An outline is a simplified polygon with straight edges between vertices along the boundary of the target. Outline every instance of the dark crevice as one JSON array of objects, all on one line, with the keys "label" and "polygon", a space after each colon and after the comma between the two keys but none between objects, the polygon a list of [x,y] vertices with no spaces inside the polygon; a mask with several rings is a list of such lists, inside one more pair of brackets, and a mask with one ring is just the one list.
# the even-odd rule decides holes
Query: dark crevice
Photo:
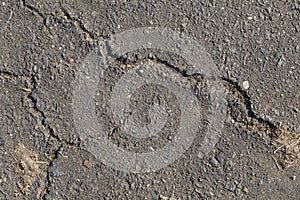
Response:
[{"label": "dark crevice", "polygon": [[37,81],[34,75],[33,75],[31,79],[33,85],[31,91],[28,95],[28,97],[33,103],[33,108],[35,112],[39,113],[42,119],[42,124],[48,132],[49,136],[50,136],[48,140],[49,140],[52,138],[53,138],[58,142],[61,144],[64,144],[72,146],[77,145],[77,143],[72,142],[63,140],[57,135],[55,134],[53,129],[50,125],[45,123],[47,117],[46,116],[43,110],[39,109],[37,105],[38,101],[34,93],[37,89],[38,82]]},{"label": "dark crevice", "polygon": [[48,31],[50,32],[47,25],[47,16],[56,17],[60,18],[63,17],[64,17],[72,23],[79,29],[84,33],[88,35],[90,38],[94,40],[95,38],[94,34],[85,27],[84,23],[80,20],[74,17],[73,17],[61,6],[62,13],[58,15],[51,13],[47,14],[43,13],[38,9],[29,4],[26,3],[26,0],[22,0],[23,6],[31,11],[35,13],[43,19],[43,23],[46,28],[47,26]]},{"label": "dark crevice", "polygon": [[77,22],[79,25],[80,30],[88,35],[91,39],[95,39],[95,37],[93,33],[87,29],[82,21],[76,18],[71,16],[67,11],[66,9],[61,6],[61,10],[62,10],[64,16],[69,20],[75,22]]},{"label": "dark crevice", "polygon": [[42,122],[43,126],[48,130],[49,135],[54,138],[59,142],[61,142],[61,139],[56,135],[55,135],[53,130],[50,126],[43,123],[44,120],[45,122],[46,117],[44,112],[40,109],[39,109],[37,105],[38,101],[34,93],[36,89],[37,91],[37,84],[38,84],[36,79],[35,76],[32,76],[31,80],[33,85],[31,91],[28,95],[28,97],[33,103],[33,108],[35,112],[39,113],[42,118]]},{"label": "dark crevice", "polygon": [[28,76],[24,75],[19,75],[12,72],[6,71],[0,71],[0,77],[4,77],[19,78],[30,78]]},{"label": "dark crevice", "polygon": [[43,199],[47,199],[47,195],[50,194],[51,190],[50,192],[51,180],[51,166],[52,168],[55,160],[58,159],[61,154],[62,144],[54,153],[53,157],[49,162],[49,164],[47,168],[46,179],[46,184],[44,193],[42,197],[40,198]]},{"label": "dark crevice", "polygon": [[[185,71],[163,59],[156,57],[152,57],[148,55],[148,56],[142,59],[132,60],[134,61],[128,60],[130,59],[123,57],[125,56],[119,56],[115,54],[113,54],[113,50],[112,52],[110,45],[107,43],[106,42],[107,51],[108,55],[111,55],[117,58],[116,60],[120,61],[121,62],[125,65],[131,64],[129,65],[135,65],[139,63],[143,60],[148,60],[146,59],[165,65],[167,67],[177,71],[179,73],[185,77],[188,77],[185,72]],[[194,75],[199,75],[199,73],[195,73]],[[190,77],[192,77],[191,75]]]},{"label": "dark crevice", "polygon": [[[275,124],[261,117],[256,114],[252,107],[252,104],[250,96],[248,95],[246,91],[244,91],[238,83],[230,79],[225,77],[221,77],[221,80],[225,81],[227,83],[235,90],[243,97],[245,106],[246,107],[246,111],[249,118],[254,119],[260,124],[263,125],[269,129],[273,135],[271,135],[271,137],[275,136],[276,138],[276,131],[278,130],[278,126]],[[171,64],[167,61],[156,57],[155,58],[151,57],[147,56],[149,57],[143,59],[147,59],[158,62],[165,65],[166,66],[176,70],[176,71],[180,73],[185,77],[192,77],[196,78],[196,75],[199,79],[199,76],[203,78],[201,74],[200,73],[196,73],[190,76],[186,75],[186,72],[178,67]],[[137,60],[128,62],[126,57],[120,56],[117,60],[121,61],[124,64],[136,64],[141,60]],[[109,49],[108,49],[108,50],[112,51]],[[105,45],[108,46],[110,45]]]},{"label": "dark crevice", "polygon": [[253,119],[255,119],[261,124],[263,124],[270,128],[273,134],[278,128],[275,124],[267,120],[262,118],[262,117],[257,116],[257,115],[253,110],[251,100],[249,96],[246,91],[244,91],[238,83],[230,79],[223,77],[222,76],[222,80],[226,81],[226,82],[239,92],[243,97],[244,101],[248,114],[249,117]]},{"label": "dark crevice", "polygon": [[36,8],[28,4],[27,4],[25,0],[22,0],[23,6],[35,13],[40,16],[43,20],[44,27],[45,25],[46,27],[46,19],[45,15]]}]

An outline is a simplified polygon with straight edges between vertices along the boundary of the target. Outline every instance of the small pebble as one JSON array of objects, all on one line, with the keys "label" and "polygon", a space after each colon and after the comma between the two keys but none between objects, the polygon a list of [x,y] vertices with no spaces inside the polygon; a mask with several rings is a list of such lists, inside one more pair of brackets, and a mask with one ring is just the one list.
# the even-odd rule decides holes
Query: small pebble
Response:
[{"label": "small pebble", "polygon": [[227,184],[228,185],[225,185],[224,189],[229,190],[227,191],[234,192],[236,188],[236,186],[235,185],[231,185]]},{"label": "small pebble", "polygon": [[197,189],[194,190],[194,191],[199,194],[202,194],[200,193],[202,192]]},{"label": "small pebble", "polygon": [[104,196],[109,197],[111,192],[110,190],[106,190],[103,192]]},{"label": "small pebble", "polygon": [[245,88],[245,90],[249,89],[250,85],[249,87],[249,82],[248,81],[244,81],[242,84],[244,90]]},{"label": "small pebble", "polygon": [[129,185],[131,190],[134,190],[135,188],[135,183],[133,182],[131,182],[130,185]]},{"label": "small pebble", "polygon": [[23,48],[27,50],[30,49],[30,45],[28,44],[23,44]]},{"label": "small pebble", "polygon": [[266,31],[264,35],[264,36],[266,40],[270,40],[271,39],[270,34],[270,32]]},{"label": "small pebble", "polygon": [[241,192],[241,189],[240,188],[236,188],[235,192],[234,192],[236,196],[240,196]]},{"label": "small pebble", "polygon": [[[300,133],[300,126],[295,126],[293,129],[296,133]],[[1,138],[0,140],[0,146],[1,144]]]},{"label": "small pebble", "polygon": [[219,162],[214,158],[211,158],[209,161],[209,162],[212,166],[217,167],[219,166]]},{"label": "small pebble", "polygon": [[1,135],[0,138],[0,146],[4,146],[6,142],[5,141],[3,137]]},{"label": "small pebble", "polygon": [[285,65],[286,61],[286,60],[283,55],[279,60],[277,64],[277,67],[281,67]]},{"label": "small pebble", "polygon": [[247,187],[244,187],[243,190],[243,192],[247,193],[245,194],[249,193],[249,191]]},{"label": "small pebble", "polygon": [[191,76],[197,73],[196,72],[196,71],[193,67],[192,69],[188,69],[186,72],[187,77],[188,76]]},{"label": "small pebble", "polygon": [[84,160],[83,165],[89,169],[93,168],[95,164],[95,161],[91,159],[86,159],[88,160]]}]

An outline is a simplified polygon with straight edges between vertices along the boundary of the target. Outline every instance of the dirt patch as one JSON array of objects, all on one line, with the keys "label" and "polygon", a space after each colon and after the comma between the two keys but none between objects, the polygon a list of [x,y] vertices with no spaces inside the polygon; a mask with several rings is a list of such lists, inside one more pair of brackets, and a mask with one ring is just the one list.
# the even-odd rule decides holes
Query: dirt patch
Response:
[{"label": "dirt patch", "polygon": [[[45,162],[38,161],[38,154],[26,148],[23,144],[19,143],[16,148],[15,152],[14,153],[16,161],[15,164],[15,169],[17,173],[21,175],[21,179],[19,180],[17,184],[19,188],[19,190],[15,192],[15,196],[19,196],[20,194],[27,195],[28,195],[30,189],[35,183],[40,176],[45,176],[45,174],[40,168],[40,164],[47,164],[49,163]],[[44,184],[42,183],[37,192],[38,196],[44,191]]]},{"label": "dirt patch", "polygon": [[281,159],[281,164],[286,168],[293,166],[299,167],[300,169],[300,134],[287,130],[282,130],[277,132],[278,136],[278,137],[276,141],[277,142],[279,147],[278,148],[275,152],[282,152]]}]

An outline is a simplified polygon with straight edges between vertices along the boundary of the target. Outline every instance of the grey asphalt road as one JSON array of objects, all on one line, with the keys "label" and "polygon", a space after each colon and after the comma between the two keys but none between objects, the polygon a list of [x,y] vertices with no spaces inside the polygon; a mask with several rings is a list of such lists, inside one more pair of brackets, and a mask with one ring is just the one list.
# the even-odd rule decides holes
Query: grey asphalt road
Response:
[{"label": "grey asphalt road", "polygon": [[[264,0],[250,1],[125,1],[69,0],[51,1],[23,0],[19,1],[1,0],[0,6],[0,199],[300,199],[299,163],[286,168],[287,161],[299,162],[300,106],[300,4],[299,0],[273,1]],[[93,154],[84,148],[79,134],[74,126],[72,104],[75,75],[87,56],[104,41],[123,31],[142,27],[162,27],[186,35],[201,44],[212,58],[220,73],[220,80],[227,90],[226,103],[227,113],[218,143],[205,158],[199,159],[197,150],[203,140],[203,135],[198,134],[189,149],[177,160],[166,167],[155,172],[145,173],[132,173],[119,171],[106,165]],[[170,52],[163,52],[153,49],[145,49],[124,54],[109,67],[98,84],[99,96],[95,97],[99,123],[103,124],[108,137],[115,145],[137,152],[153,148],[160,148],[171,141],[177,129],[180,112],[177,108],[170,106],[169,116],[173,116],[168,122],[161,138],[148,141],[140,140],[136,141],[124,133],[113,120],[109,104],[112,88],[121,75],[145,61],[156,62],[178,71],[182,78],[187,78],[201,93],[195,92],[203,109],[199,127],[204,132],[207,128],[208,106],[206,77],[185,71],[189,66],[182,58]],[[134,120],[141,124],[147,124],[149,119],[143,109],[153,102],[155,92],[165,92],[163,88],[148,87],[139,89],[134,106],[139,108]],[[282,132],[286,134],[288,146],[279,146],[277,139]],[[168,105],[172,105],[177,100],[171,96]],[[288,154],[291,147],[294,154]]]}]

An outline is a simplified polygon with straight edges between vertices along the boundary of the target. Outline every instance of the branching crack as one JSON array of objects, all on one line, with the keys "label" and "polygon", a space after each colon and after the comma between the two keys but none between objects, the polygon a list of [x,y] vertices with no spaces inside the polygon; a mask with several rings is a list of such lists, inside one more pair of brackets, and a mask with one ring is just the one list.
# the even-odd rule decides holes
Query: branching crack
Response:
[{"label": "branching crack", "polygon": [[87,40],[89,42],[96,42],[98,41],[95,37],[93,33],[87,29],[84,23],[79,19],[71,16],[63,6],[61,4],[60,8],[62,12],[63,13],[57,14],[52,14],[54,13],[47,14],[42,12],[38,9],[31,5],[26,3],[26,0],[22,0],[23,6],[31,11],[35,13],[43,19],[43,23],[44,25],[48,30],[51,33],[47,24],[47,17],[58,18],[62,18],[68,22],[74,24],[78,31],[80,33],[84,35],[85,35],[85,40]]},{"label": "branching crack", "polygon": [[94,34],[86,28],[83,22],[79,19],[71,16],[64,7],[61,6],[61,11],[62,9],[63,14],[67,20],[71,21],[74,25],[75,24],[78,29],[86,35],[87,35],[87,38],[85,38],[89,41],[94,41],[95,39]]}]

